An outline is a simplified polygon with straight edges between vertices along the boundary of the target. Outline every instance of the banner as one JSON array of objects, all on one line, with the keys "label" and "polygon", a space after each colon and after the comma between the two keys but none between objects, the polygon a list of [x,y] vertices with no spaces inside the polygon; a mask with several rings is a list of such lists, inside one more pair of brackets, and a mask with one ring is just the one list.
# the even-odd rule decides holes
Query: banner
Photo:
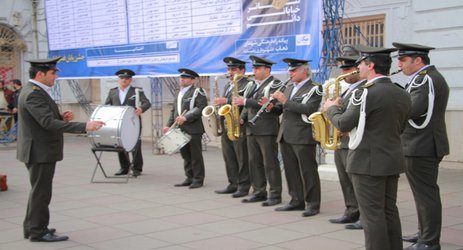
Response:
[{"label": "banner", "polygon": [[[192,69],[203,75],[223,74],[227,71],[223,57],[232,56],[250,62],[249,56],[254,55],[272,60],[278,63],[271,69],[275,72],[284,72],[288,66],[281,59],[288,57],[311,60],[312,69],[317,70],[321,48],[322,4],[321,0],[175,0],[45,0],[49,50],[49,57],[63,56],[58,65],[61,78],[85,78],[113,76],[118,69],[125,68],[131,69],[139,76],[167,76],[178,75],[177,69],[183,67]],[[251,63],[246,70],[251,72]]]}]

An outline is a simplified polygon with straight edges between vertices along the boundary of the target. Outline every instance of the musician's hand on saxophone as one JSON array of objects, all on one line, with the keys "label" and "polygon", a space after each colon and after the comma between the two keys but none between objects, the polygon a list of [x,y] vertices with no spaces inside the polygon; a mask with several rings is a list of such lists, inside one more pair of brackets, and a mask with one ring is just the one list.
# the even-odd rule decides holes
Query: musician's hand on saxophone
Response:
[{"label": "musician's hand on saxophone", "polygon": [[239,97],[233,97],[232,104],[238,106],[244,106],[245,102],[245,98],[241,96],[237,96]]},{"label": "musician's hand on saxophone", "polygon": [[215,97],[213,101],[214,105],[223,105],[227,104],[227,100],[228,102],[227,98],[223,97],[217,97],[216,99]]},{"label": "musician's hand on saxophone", "polygon": [[287,98],[284,94],[284,93],[280,91],[277,91],[273,93],[272,96],[274,99],[279,100],[277,101],[283,104],[285,104],[287,102]]},{"label": "musician's hand on saxophone", "polygon": [[339,106],[341,106],[341,99],[342,98],[338,97],[337,98],[333,100],[329,99],[326,100],[321,107],[321,112],[326,112],[328,108],[334,105]]}]

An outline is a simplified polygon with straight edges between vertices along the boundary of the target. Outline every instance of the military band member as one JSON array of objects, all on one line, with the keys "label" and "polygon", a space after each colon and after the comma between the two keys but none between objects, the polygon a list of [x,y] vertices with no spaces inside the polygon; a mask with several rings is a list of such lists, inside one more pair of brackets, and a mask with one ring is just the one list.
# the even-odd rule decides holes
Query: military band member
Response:
[{"label": "military band member", "polygon": [[305,217],[313,216],[319,213],[321,196],[320,181],[316,159],[316,146],[317,142],[313,139],[312,129],[307,116],[319,109],[322,96],[322,89],[320,84],[312,81],[309,61],[305,60],[288,58],[282,60],[288,64],[288,70],[292,83],[284,92],[277,91],[272,95],[279,103],[274,107],[283,109],[283,113],[277,140],[280,145],[288,188],[288,192],[291,197],[290,203],[276,209],[276,211],[306,210],[301,215]]},{"label": "military band member", "polygon": [[[131,86],[132,82],[132,78],[135,74],[131,69],[121,69],[114,74],[118,76],[118,82],[119,86],[110,90],[105,103],[106,105],[121,106],[130,106],[135,108],[135,114],[140,117],[140,134],[142,124],[140,115],[151,107],[151,103],[146,97],[143,91],[139,91],[140,102],[140,106],[136,107],[136,87]],[[132,152],[133,163],[132,174],[136,177],[142,174],[143,168],[143,161],[141,143],[141,136],[140,136]],[[130,158],[128,152],[118,152],[118,156],[120,164],[120,170],[114,174],[116,175],[125,175],[129,173]]]},{"label": "military band member", "polygon": [[[350,176],[346,171],[347,165],[347,160],[349,136],[348,132],[341,132],[340,141],[340,147],[335,150],[334,155],[335,163],[344,200],[345,208],[344,214],[339,218],[328,220],[332,223],[336,223],[343,224],[357,222],[350,225],[346,225],[346,229],[362,229],[360,222],[358,222],[360,214],[356,197],[354,191]],[[341,74],[347,74],[357,70],[356,64],[359,54],[351,45],[347,45],[342,49],[345,51],[342,57],[335,58],[340,64]],[[354,74],[346,77],[344,80],[348,85],[348,87],[341,95],[342,100],[341,107],[343,111],[347,108],[353,91],[365,83],[366,80],[360,79],[358,74]]]},{"label": "military band member", "polygon": [[[264,206],[271,206],[281,203],[282,182],[280,166],[278,158],[278,145],[276,141],[276,137],[279,129],[279,117],[281,111],[262,112],[254,124],[248,123],[246,127],[247,141],[251,182],[253,189],[252,197],[243,200],[244,203],[257,202],[265,200],[262,204]],[[255,84],[247,90],[244,97],[238,97],[233,100],[233,104],[245,107],[241,115],[243,122],[249,122],[258,112],[262,106],[261,97],[267,98],[283,83],[271,75],[271,66],[276,63],[267,59],[254,56],[250,56],[252,63]],[[267,193],[267,180],[269,184],[269,196]]]},{"label": "military band member", "polygon": [[403,248],[401,237],[401,228],[399,214],[396,203],[399,174],[405,170],[405,160],[401,147],[400,135],[404,128],[411,105],[410,95],[399,85],[395,84],[388,78],[391,62],[390,52],[396,49],[357,46],[362,55],[357,61],[361,79],[367,79],[367,83],[354,93],[348,108],[344,111],[340,106],[340,98],[326,101],[322,108],[326,113],[328,119],[341,131],[351,131],[349,145],[350,150],[347,159],[347,171],[351,176],[355,193],[359,206],[365,238],[365,249],[370,250],[395,250]]},{"label": "military band member", "polygon": [[[214,191],[219,194],[232,194],[232,197],[236,198],[244,196],[249,193],[250,183],[246,135],[245,128],[246,124],[243,123],[240,127],[240,135],[238,140],[232,142],[227,135],[227,127],[224,123],[223,117],[221,120],[224,131],[221,137],[221,143],[223,156],[225,164],[228,181],[228,185],[223,189]],[[231,81],[225,85],[223,96],[214,99],[214,105],[219,105],[232,104],[232,96],[234,84],[233,80],[236,74],[240,77],[237,79],[238,87],[238,95],[242,96],[250,80],[244,75],[246,70],[245,66],[246,62],[233,57],[225,57],[223,60],[227,66],[227,73]],[[242,109],[240,108],[240,113]]]},{"label": "military band member", "polygon": [[[176,121],[181,130],[191,136],[191,140],[184,146],[180,150],[181,155],[184,160],[184,168],[186,179],[181,183],[175,184],[175,186],[189,186],[190,189],[197,188],[203,186],[205,174],[204,160],[202,154],[202,134],[205,132],[201,118],[203,108],[207,106],[207,100],[206,95],[203,89],[194,87],[196,80],[199,76],[195,71],[184,68],[177,69],[180,73],[180,90],[174,101],[167,127],[162,129],[165,134]],[[182,115],[185,111],[187,112]]]},{"label": "military band member", "polygon": [[439,189],[437,182],[439,165],[443,157],[449,153],[449,144],[447,136],[445,120],[445,113],[449,95],[449,88],[445,79],[431,62],[427,53],[434,48],[415,44],[393,43],[398,50],[398,64],[404,74],[411,77],[405,88],[411,94],[412,107],[408,122],[402,135],[402,144],[406,160],[406,175],[412,190],[417,210],[419,232],[410,236],[404,236],[403,240],[416,243],[405,249],[440,249],[440,238],[442,222],[442,208]]},{"label": "military band member", "polygon": [[63,160],[63,133],[83,133],[100,129],[105,123],[100,121],[80,122],[71,122],[75,115],[70,111],[61,112],[51,96],[51,91],[55,81],[58,77],[56,64],[62,57],[52,59],[42,59],[29,61],[31,65],[29,71],[30,80],[25,84],[19,96],[18,105],[18,117],[20,125],[18,128],[17,159],[25,164],[28,170],[31,187],[28,200],[26,214],[23,225],[24,238],[31,241],[54,242],[68,240],[68,236],[56,234],[56,229],[49,228],[50,216],[49,204],[52,198],[52,187],[57,161]]}]

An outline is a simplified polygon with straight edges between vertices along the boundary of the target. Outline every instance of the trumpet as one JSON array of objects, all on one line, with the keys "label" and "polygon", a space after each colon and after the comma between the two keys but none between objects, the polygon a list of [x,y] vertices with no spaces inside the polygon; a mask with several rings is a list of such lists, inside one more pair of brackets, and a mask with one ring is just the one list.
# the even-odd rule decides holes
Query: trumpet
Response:
[{"label": "trumpet", "polygon": [[[256,114],[249,122],[250,123],[254,125],[256,125],[255,124],[257,120],[260,116],[267,108],[271,103],[275,104],[275,99],[272,95],[265,104],[263,104]],[[283,91],[286,89],[287,85],[291,80],[291,78],[288,79],[274,92],[279,91]]]}]

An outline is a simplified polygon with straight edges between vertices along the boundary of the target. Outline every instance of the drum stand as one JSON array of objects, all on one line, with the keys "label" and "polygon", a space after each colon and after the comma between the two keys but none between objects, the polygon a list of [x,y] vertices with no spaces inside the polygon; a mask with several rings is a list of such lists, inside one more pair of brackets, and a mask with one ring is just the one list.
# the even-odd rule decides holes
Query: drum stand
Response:
[{"label": "drum stand", "polygon": [[[95,157],[97,162],[95,166],[91,180],[91,183],[128,183],[128,181],[131,176],[131,172],[133,165],[133,159],[131,162],[129,158],[129,165],[128,172],[126,176],[127,177],[121,176],[108,176],[105,171],[102,165],[101,161],[102,153],[105,152],[114,152],[118,153],[121,152],[125,152],[125,148],[104,147],[103,148],[99,147],[92,147],[92,153],[93,153]],[[124,179],[126,180],[116,181],[96,181],[94,180],[96,172],[98,168],[100,168],[103,174],[106,179]],[[136,152],[133,153],[136,154]],[[130,159],[130,154],[129,157]]]}]

